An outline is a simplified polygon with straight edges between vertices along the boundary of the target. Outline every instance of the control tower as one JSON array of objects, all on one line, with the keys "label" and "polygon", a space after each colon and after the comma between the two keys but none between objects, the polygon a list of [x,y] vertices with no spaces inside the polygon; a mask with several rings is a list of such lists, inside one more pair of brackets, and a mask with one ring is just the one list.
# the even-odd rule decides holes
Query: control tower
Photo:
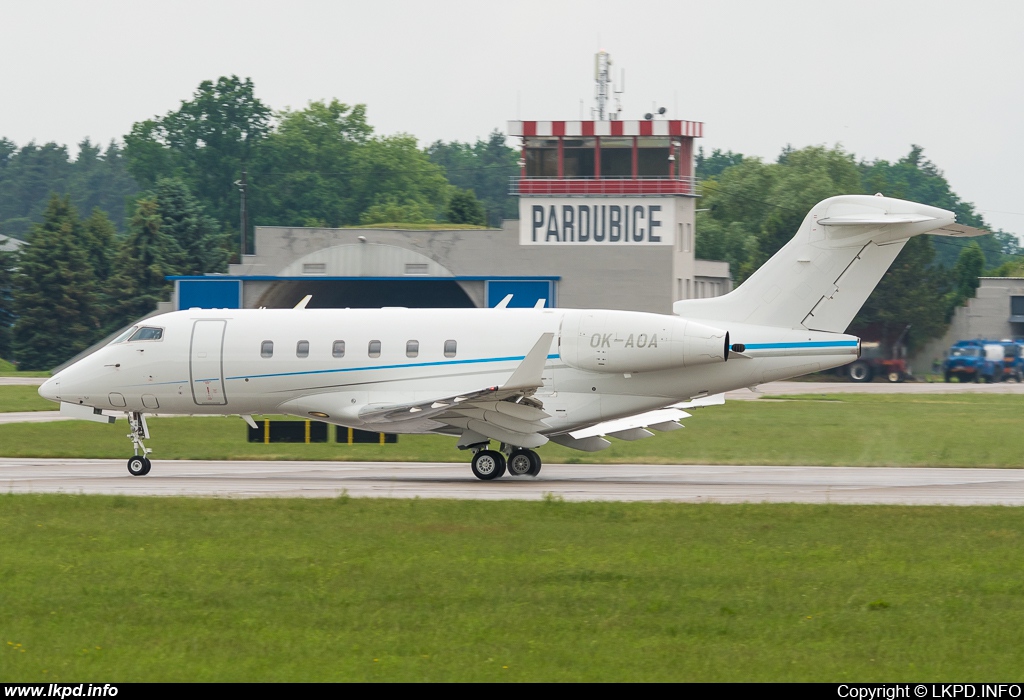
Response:
[{"label": "control tower", "polygon": [[520,175],[511,179],[510,193],[519,196],[519,241],[522,246],[618,247],[627,255],[638,247],[660,246],[673,260],[673,299],[720,295],[728,291],[728,284],[698,285],[698,278],[722,279],[722,270],[699,270],[694,254],[694,225],[696,194],[694,171],[694,140],[703,136],[703,123],[663,118],[664,109],[638,120],[618,119],[620,112],[606,109],[609,91],[602,83],[609,71],[599,72],[595,116],[606,117],[585,121],[510,121],[508,135],[521,138]]}]

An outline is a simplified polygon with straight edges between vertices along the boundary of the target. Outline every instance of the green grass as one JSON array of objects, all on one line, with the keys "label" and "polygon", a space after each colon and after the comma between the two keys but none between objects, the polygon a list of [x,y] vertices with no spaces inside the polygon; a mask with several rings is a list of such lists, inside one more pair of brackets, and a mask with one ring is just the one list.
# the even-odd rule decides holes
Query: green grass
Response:
[{"label": "green grass", "polygon": [[1002,681],[1020,676],[1024,655],[1019,621],[1024,618],[1024,585],[1019,574],[1024,528],[1019,509],[781,505],[713,505],[352,499],[236,500],[30,495],[0,496],[0,631],[0,675],[6,681],[337,681],[341,680],[458,681]]},{"label": "green grass", "polygon": [[58,410],[58,404],[44,399],[39,395],[37,386],[0,386],[0,413],[11,412],[40,411],[49,411]]},{"label": "green grass", "polygon": [[[598,453],[584,453],[549,444],[539,450],[546,463],[656,463],[887,466],[1024,467],[1018,439],[1024,432],[1024,412],[1021,397],[1010,395],[832,395],[823,397],[796,396],[784,401],[732,401],[723,406],[695,410],[685,429],[634,442],[613,441],[612,448]],[[246,425],[237,417],[151,419],[150,424],[155,459],[268,459],[424,461],[468,461],[468,454],[455,450],[454,439],[438,436],[400,436],[398,445],[302,445],[246,443]],[[81,422],[0,425],[0,457],[126,457],[131,451],[123,419],[113,426]]]},{"label": "green grass", "polygon": [[47,371],[27,371],[23,372],[17,371],[16,366],[6,360],[0,359],[0,376],[14,376],[37,377],[47,377],[51,374]]}]

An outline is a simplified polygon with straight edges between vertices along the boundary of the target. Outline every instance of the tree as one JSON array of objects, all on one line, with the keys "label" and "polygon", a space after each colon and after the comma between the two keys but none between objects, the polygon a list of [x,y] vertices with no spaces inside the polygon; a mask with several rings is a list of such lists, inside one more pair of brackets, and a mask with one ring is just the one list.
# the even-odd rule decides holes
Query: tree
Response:
[{"label": "tree", "polygon": [[454,141],[447,143],[437,140],[426,149],[430,161],[442,167],[449,182],[459,188],[471,190],[485,207],[488,226],[500,227],[503,218],[513,218],[518,215],[516,199],[508,194],[510,177],[519,173],[518,161],[519,153],[505,144],[506,136],[495,129],[485,141],[479,139],[473,144]]},{"label": "tree", "polygon": [[83,222],[81,238],[89,263],[93,270],[97,283],[103,283],[110,277],[114,261],[117,257],[118,247],[117,233],[113,223],[104,211],[98,208],[94,208],[90,217]]},{"label": "tree", "polygon": [[325,226],[337,226],[357,223],[364,210],[356,200],[355,185],[357,152],[365,146],[372,137],[372,127],[367,123],[365,105],[350,106],[335,100],[328,102],[311,102],[305,109],[280,113],[277,127],[260,146],[253,168],[251,183],[253,219],[257,224],[302,226],[311,220]]},{"label": "tree", "polygon": [[397,201],[430,212],[430,220],[441,220],[452,189],[440,167],[430,162],[425,152],[419,149],[415,138],[407,134],[397,134],[390,136],[373,138],[355,152],[352,200],[357,211],[363,212],[375,205]]},{"label": "tree", "polygon": [[162,117],[136,123],[125,139],[125,154],[129,170],[143,187],[154,188],[161,177],[181,178],[219,222],[227,226],[238,221],[239,193],[235,183],[253,158],[256,147],[269,132],[271,112],[255,95],[252,81],[232,75],[201,83],[191,99],[183,102],[179,109]]},{"label": "tree", "polygon": [[95,280],[87,252],[81,241],[81,225],[69,197],[52,196],[41,223],[33,226],[27,243],[19,252],[15,283],[14,302],[17,319],[14,328],[14,355],[21,369],[30,370],[50,369],[85,349],[97,338],[100,328]]},{"label": "tree", "polygon": [[155,191],[156,200],[160,218],[161,231],[176,242],[182,253],[180,265],[183,274],[226,273],[230,242],[212,217],[206,215],[202,206],[181,180],[165,178],[157,181]]},{"label": "tree", "polygon": [[980,285],[980,276],[984,273],[985,259],[983,251],[976,241],[971,241],[968,246],[962,249],[953,270],[953,288],[946,296],[946,321],[951,318],[956,308],[964,304],[968,300],[974,297],[977,289]]},{"label": "tree", "polygon": [[171,283],[164,278],[180,273],[185,255],[176,241],[162,230],[162,219],[156,197],[147,197],[140,200],[130,224],[129,234],[122,244],[109,285],[110,295],[106,328],[107,332],[111,332],[153,311],[158,302],[168,298],[171,290]]},{"label": "tree", "polygon": [[730,151],[723,152],[719,149],[714,149],[710,156],[705,156],[703,146],[700,146],[695,159],[695,175],[699,180],[703,180],[720,175],[725,169],[737,165],[743,161],[744,155]]},{"label": "tree", "polygon": [[446,221],[457,224],[471,224],[481,226],[487,225],[486,214],[483,206],[471,190],[455,189],[450,199],[446,213]]},{"label": "tree", "polygon": [[12,357],[12,327],[15,321],[13,295],[14,276],[16,260],[14,252],[0,249],[0,359],[8,359]]},{"label": "tree", "polygon": [[282,112],[278,127],[261,143],[252,181],[254,221],[258,224],[341,226],[362,223],[387,223],[381,217],[388,213],[399,216],[403,222],[437,221],[443,214],[450,188],[440,167],[430,162],[413,137],[402,134],[377,138],[366,119],[365,105],[348,106],[333,99],[330,103],[312,102],[303,110]]},{"label": "tree", "polygon": [[68,194],[77,211],[89,211],[97,207],[107,212],[118,231],[124,229],[126,202],[138,193],[138,187],[126,168],[120,149],[114,141],[104,151],[86,139],[80,143],[78,156],[74,161],[70,160],[67,148],[53,143],[37,146],[33,142],[19,149],[9,139],[0,139],[0,224],[8,235],[24,238],[32,224],[41,222],[51,193]]}]

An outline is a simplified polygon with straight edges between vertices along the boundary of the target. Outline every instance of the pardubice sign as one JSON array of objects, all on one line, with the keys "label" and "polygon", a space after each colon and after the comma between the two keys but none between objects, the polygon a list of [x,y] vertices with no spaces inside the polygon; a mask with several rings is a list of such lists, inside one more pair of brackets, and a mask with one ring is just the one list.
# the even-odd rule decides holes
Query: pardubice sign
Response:
[{"label": "pardubice sign", "polygon": [[673,198],[539,198],[520,197],[520,245],[673,245],[676,225],[675,202]]}]

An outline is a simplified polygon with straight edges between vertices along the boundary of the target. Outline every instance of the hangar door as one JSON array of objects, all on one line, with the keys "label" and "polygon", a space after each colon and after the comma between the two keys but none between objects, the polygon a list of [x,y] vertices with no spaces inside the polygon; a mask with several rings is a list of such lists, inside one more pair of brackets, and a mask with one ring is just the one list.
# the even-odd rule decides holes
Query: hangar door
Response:
[{"label": "hangar door", "polygon": [[226,320],[196,320],[194,324],[191,341],[190,356],[190,377],[192,394],[196,405],[223,405],[227,403],[224,387],[223,366],[223,346],[226,324]]}]

